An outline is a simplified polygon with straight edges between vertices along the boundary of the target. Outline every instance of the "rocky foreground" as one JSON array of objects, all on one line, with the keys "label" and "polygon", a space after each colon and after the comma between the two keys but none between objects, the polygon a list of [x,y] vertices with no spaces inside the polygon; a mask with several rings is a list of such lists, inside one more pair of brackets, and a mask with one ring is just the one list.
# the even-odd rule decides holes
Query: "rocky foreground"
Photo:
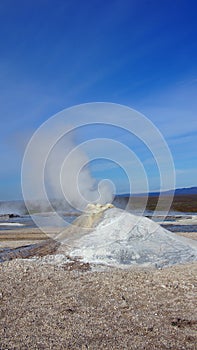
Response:
[{"label": "rocky foreground", "polygon": [[57,255],[53,257],[37,258],[30,260],[18,259],[2,263],[0,267],[0,304],[1,308],[0,319],[0,350],[10,349],[14,350],[21,349],[126,349],[196,349],[197,339],[197,263],[179,265],[162,269],[135,268],[124,270],[115,268],[104,270],[95,270],[95,266],[77,261],[63,261],[61,256]]},{"label": "rocky foreground", "polygon": [[[61,234],[57,242],[51,239],[32,245],[29,250],[25,247],[6,252],[2,251],[2,260],[10,260],[0,263],[0,350],[53,349],[140,349],[171,349],[175,350],[196,349],[197,339],[197,263],[195,257],[196,241],[178,239],[176,235],[170,233],[147,220],[136,221],[134,217],[121,215],[121,220],[118,224],[114,219],[114,214],[119,212],[114,208],[107,208],[107,211],[93,208],[89,212],[76,220],[75,224]],[[119,255],[121,244],[129,249],[133,246],[136,250],[129,257],[129,261],[119,261]],[[111,231],[116,226],[115,235],[108,235]],[[159,248],[156,237],[161,239],[162,244]],[[159,266],[154,263],[159,259],[163,262]],[[129,225],[132,221],[136,224],[132,229]],[[90,261],[84,256],[88,251]],[[97,230],[100,224],[102,236]],[[99,247],[99,236],[103,245]],[[139,258],[136,254],[143,256],[143,261]],[[117,268],[117,261],[119,266],[128,268]],[[80,251],[81,257],[75,255]],[[87,241],[87,232],[90,237]],[[145,258],[145,253],[149,264]]]}]

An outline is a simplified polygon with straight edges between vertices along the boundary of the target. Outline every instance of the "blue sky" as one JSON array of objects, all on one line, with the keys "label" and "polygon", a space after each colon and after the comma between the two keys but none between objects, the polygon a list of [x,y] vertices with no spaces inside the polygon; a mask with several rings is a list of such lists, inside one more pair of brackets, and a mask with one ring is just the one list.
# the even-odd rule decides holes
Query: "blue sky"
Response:
[{"label": "blue sky", "polygon": [[[0,157],[1,166],[0,179],[0,200],[21,198],[20,181],[20,168],[25,143],[38,126],[54,114],[65,108],[81,103],[101,101],[127,105],[145,114],[159,129],[164,136],[173,155],[177,178],[177,187],[196,186],[197,170],[196,145],[197,125],[197,35],[196,17],[197,5],[196,0],[152,1],[139,0],[135,1],[81,1],[41,0],[27,1],[1,0],[0,5],[0,118],[1,122],[0,135],[1,140]],[[157,179],[152,175],[151,189],[155,190],[157,186]],[[127,191],[122,182],[120,191]],[[98,172],[98,178],[106,175]]]}]

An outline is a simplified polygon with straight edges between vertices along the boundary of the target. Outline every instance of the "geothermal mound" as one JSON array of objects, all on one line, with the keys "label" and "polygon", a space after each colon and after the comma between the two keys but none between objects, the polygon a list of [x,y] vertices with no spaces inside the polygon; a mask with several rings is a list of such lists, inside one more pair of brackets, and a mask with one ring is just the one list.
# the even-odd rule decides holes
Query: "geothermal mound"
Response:
[{"label": "geothermal mound", "polygon": [[162,267],[182,263],[189,262],[197,260],[197,245],[196,241],[185,238],[168,231],[149,219],[144,217],[134,215],[128,212],[116,208],[111,205],[102,206],[96,205],[90,205],[85,213],[75,220],[72,226],[65,230],[58,238],[69,247],[69,254],[73,257],[80,257],[83,261],[93,263],[100,263],[113,266],[124,267],[134,265],[141,265],[158,267]]}]

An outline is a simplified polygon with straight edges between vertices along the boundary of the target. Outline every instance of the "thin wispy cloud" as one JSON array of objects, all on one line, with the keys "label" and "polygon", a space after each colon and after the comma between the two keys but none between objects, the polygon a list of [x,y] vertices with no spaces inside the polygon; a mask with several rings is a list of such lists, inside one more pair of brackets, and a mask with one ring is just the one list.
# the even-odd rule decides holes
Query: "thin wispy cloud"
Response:
[{"label": "thin wispy cloud", "polygon": [[[91,2],[71,1],[26,2],[19,0],[16,7],[9,1],[0,3],[0,33],[1,47],[0,70],[0,116],[1,124],[0,137],[1,141],[0,158],[3,164],[0,176],[0,186],[5,199],[7,195],[4,187],[12,192],[13,198],[20,196],[20,182],[16,187],[16,178],[20,179],[21,153],[16,157],[16,141],[19,134],[22,140],[29,130],[34,131],[51,116],[63,109],[81,103],[101,101],[126,105],[143,113],[162,133],[171,151],[177,171],[177,185],[189,186],[196,185],[196,177],[197,161],[195,148],[197,135],[197,69],[196,58],[197,50],[196,3],[184,0],[178,3],[170,1],[160,2],[156,1],[140,3],[136,1]],[[99,136],[93,127],[79,137],[79,142],[92,137],[110,137],[124,144],[134,152],[152,177],[151,184],[152,188],[156,188],[158,184],[157,175],[153,165],[154,161],[146,145],[124,131],[101,129]],[[103,165],[103,178],[114,166],[109,163]],[[151,141],[153,147],[159,148],[158,141],[153,137]],[[96,164],[94,175],[100,177],[100,165],[98,164],[96,173]],[[122,154],[122,163],[133,162]],[[146,129],[141,125],[142,134],[146,135]],[[119,185],[123,192],[124,184],[120,180]],[[110,157],[115,157],[112,148]],[[9,175],[6,181],[5,174]],[[91,151],[88,155],[91,159]]]}]

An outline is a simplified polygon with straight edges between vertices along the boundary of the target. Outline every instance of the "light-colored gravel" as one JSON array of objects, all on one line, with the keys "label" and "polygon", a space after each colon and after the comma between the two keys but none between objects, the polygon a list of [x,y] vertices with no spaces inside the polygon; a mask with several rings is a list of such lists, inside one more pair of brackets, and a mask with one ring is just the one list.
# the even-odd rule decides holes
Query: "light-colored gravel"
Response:
[{"label": "light-colored gravel", "polygon": [[152,349],[171,349],[175,350],[196,349],[197,339],[197,263],[175,266],[161,270],[136,268],[121,270],[115,268],[104,271],[90,271],[90,264],[83,264],[78,261],[65,263],[60,265],[50,263],[50,258],[26,260],[18,259],[0,264],[1,281],[0,290],[0,350],[67,349]]}]

